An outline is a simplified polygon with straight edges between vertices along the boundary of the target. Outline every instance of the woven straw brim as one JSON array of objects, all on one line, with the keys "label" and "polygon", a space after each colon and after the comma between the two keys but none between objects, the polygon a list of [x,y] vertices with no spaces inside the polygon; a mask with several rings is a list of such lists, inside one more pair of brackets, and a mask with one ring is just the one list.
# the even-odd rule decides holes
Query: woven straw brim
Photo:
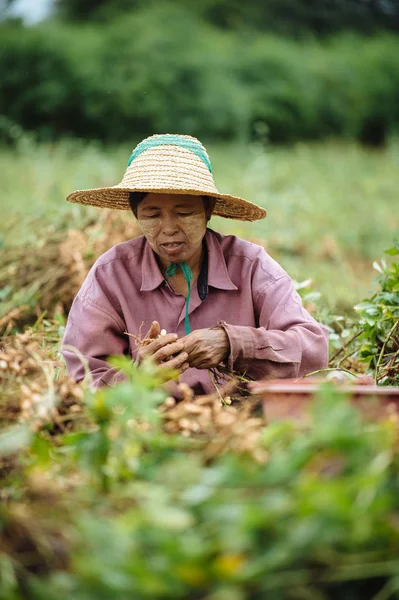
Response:
[{"label": "woven straw brim", "polygon": [[103,208],[125,210],[130,210],[129,199],[129,192],[140,192],[170,194],[184,194],[196,196],[207,196],[215,199],[216,201],[212,215],[244,221],[253,221],[265,218],[267,214],[266,210],[254,204],[239,197],[219,193],[189,189],[151,188],[152,189],[135,188],[122,188],[118,186],[108,187],[85,190],[79,190],[72,193],[67,196],[67,200],[71,202]]},{"label": "woven straw brim", "polygon": [[[171,144],[164,144],[152,146],[139,153],[134,152],[122,180],[118,185],[110,187],[76,191],[70,194],[67,199],[72,202],[112,209],[129,210],[129,192],[138,192],[172,194],[184,194],[196,196],[207,196],[216,199],[213,214],[220,216],[239,220],[252,221],[264,218],[267,212],[256,205],[241,198],[220,193],[215,186],[208,157],[204,148],[197,139],[186,136],[179,136],[194,142],[193,150]],[[158,139],[164,136],[154,136],[147,139],[155,145]]]}]

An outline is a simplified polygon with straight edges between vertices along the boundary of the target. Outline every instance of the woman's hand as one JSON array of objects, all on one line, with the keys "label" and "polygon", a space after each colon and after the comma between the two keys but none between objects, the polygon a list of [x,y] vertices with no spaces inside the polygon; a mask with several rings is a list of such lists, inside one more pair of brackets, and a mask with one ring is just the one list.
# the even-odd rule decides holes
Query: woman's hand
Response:
[{"label": "woman's hand", "polygon": [[154,321],[145,337],[145,342],[140,349],[138,353],[138,359],[141,361],[146,358],[150,357],[159,365],[172,369],[177,369],[183,372],[189,367],[187,360],[188,355],[184,348],[183,340],[178,340],[178,335],[173,333],[161,335],[161,329],[158,322]]},{"label": "woman's hand", "polygon": [[215,367],[220,364],[223,360],[227,358],[230,352],[230,346],[227,334],[222,327],[216,327],[196,330],[179,340],[184,344],[184,349],[188,356],[188,362],[190,367],[194,367],[200,369],[206,369]]}]

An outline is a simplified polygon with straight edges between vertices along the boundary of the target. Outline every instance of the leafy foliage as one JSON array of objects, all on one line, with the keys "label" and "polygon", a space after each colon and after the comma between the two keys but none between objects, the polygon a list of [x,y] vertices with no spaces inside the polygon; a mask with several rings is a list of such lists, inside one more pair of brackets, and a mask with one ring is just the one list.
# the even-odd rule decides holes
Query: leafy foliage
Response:
[{"label": "leafy foliage", "polygon": [[397,523],[399,462],[396,421],[392,417],[377,423],[364,423],[355,408],[328,386],[313,404],[307,423],[274,423],[261,430],[257,443],[262,455],[259,461],[237,448],[208,460],[202,450],[210,440],[197,441],[163,433],[161,415],[156,408],[163,399],[153,382],[159,377],[150,365],[140,370],[126,362],[123,366],[131,381],[116,389],[105,389],[86,396],[88,425],[52,438],[45,428],[19,443],[27,447],[3,480],[2,496],[7,499],[0,516],[1,562],[1,587],[4,600],[54,600],[62,596],[85,600],[112,597],[116,599],[196,598],[253,600],[270,595],[277,599],[332,598],[371,599],[376,593],[395,589],[399,572]]},{"label": "leafy foliage", "polygon": [[[354,307],[357,314],[356,318],[342,316],[333,318],[330,314],[321,313],[318,317],[330,326],[330,337],[334,351],[330,358],[330,366],[334,368],[349,367],[358,372],[362,364],[374,378],[375,383],[383,385],[399,385],[399,265],[394,259],[388,263],[386,259],[382,259],[381,264],[375,261],[373,265],[379,274],[373,285],[378,289],[368,298]],[[399,254],[399,245],[396,241],[394,246],[384,252],[390,256],[394,257]]]},{"label": "leafy foliage", "polygon": [[[244,4],[239,0],[204,0],[200,3],[190,0],[172,0],[169,5],[184,5],[218,27],[234,29],[245,27],[275,32],[296,37],[312,33],[323,35],[343,30],[359,31],[368,33],[380,28],[395,29],[399,28],[399,9],[395,1],[387,2],[365,2],[361,0],[320,0],[316,3],[305,0],[269,0],[263,3],[253,0],[249,0]],[[56,5],[61,17],[79,21],[89,18],[99,20],[109,19],[132,8],[136,9],[144,4],[141,0],[137,0],[133,3],[128,0],[57,0]],[[157,0],[151,0],[154,5]]]},{"label": "leafy foliage", "polygon": [[[360,351],[360,357],[368,363],[369,367],[375,371],[375,381],[387,385],[399,385],[399,263],[393,260],[390,265],[383,259],[381,265],[373,263],[380,274],[377,279],[378,289],[369,300],[358,304],[355,308],[359,314],[361,319],[360,323],[362,332],[359,338],[361,344]],[[386,251],[387,255],[394,256],[399,255],[399,241],[394,246]]]},{"label": "leafy foliage", "polygon": [[344,35],[323,41],[287,39],[252,29],[221,29],[207,20],[203,14],[179,3],[139,3],[138,8],[98,23],[68,24],[53,20],[36,27],[26,28],[15,22],[1,22],[0,82],[1,112],[0,133],[5,141],[13,141],[12,127],[18,126],[35,133],[42,139],[53,139],[61,134],[112,141],[136,138],[156,132],[176,131],[216,139],[235,138],[268,138],[274,142],[341,136],[355,138],[370,144],[383,145],[388,135],[398,130],[399,112],[396,100],[399,88],[398,39],[387,34],[369,38]]}]

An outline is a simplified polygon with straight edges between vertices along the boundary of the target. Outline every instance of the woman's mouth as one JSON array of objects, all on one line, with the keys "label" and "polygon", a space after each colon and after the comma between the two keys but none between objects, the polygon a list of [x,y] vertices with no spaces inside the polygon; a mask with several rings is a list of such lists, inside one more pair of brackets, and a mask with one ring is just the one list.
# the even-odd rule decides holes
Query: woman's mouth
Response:
[{"label": "woman's mouth", "polygon": [[166,254],[172,256],[178,254],[179,252],[182,248],[184,243],[182,242],[172,242],[168,243],[161,244],[162,248]]}]

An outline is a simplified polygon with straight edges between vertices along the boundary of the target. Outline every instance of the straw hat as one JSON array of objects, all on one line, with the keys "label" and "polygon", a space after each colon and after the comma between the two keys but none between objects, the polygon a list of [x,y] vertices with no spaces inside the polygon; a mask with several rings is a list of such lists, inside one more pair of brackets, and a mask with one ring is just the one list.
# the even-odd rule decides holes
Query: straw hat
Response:
[{"label": "straw hat", "polygon": [[167,135],[155,135],[147,138],[137,145],[130,158],[122,182],[115,186],[75,191],[67,196],[68,201],[105,208],[129,210],[129,192],[145,192],[194,195],[195,196],[208,196],[217,200],[212,214],[228,218],[249,221],[261,219],[266,216],[266,211],[254,204],[238,197],[220,193],[214,183],[210,161],[204,146],[195,138],[190,136],[166,134]]}]

